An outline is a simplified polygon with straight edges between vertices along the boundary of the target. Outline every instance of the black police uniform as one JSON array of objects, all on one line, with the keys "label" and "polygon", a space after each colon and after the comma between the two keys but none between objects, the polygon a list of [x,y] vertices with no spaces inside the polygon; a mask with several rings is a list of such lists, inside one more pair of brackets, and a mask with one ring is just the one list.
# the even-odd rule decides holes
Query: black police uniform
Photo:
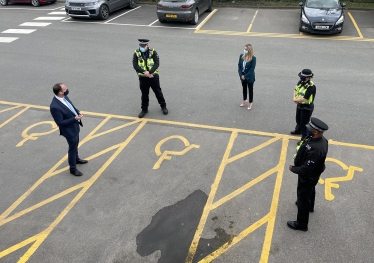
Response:
[{"label": "black police uniform", "polygon": [[[144,76],[139,76],[140,89],[142,94],[141,99],[141,106],[142,112],[148,113],[149,97],[149,90],[151,87],[164,113],[167,114],[166,103],[160,86],[159,75],[154,73],[153,78],[149,78]],[[154,49],[152,57],[154,61],[154,66],[149,70],[146,62],[145,65],[150,74],[153,74],[158,68],[160,64],[158,54]],[[138,64],[138,57],[134,52],[133,59],[133,66],[137,73],[142,73],[145,71]],[[145,52],[141,52],[143,60],[147,61],[149,54],[149,49]],[[148,42],[148,40],[144,40],[138,39],[142,44],[142,41]],[[139,51],[140,53],[140,48]]]},{"label": "black police uniform", "polygon": [[[291,170],[294,173],[298,174],[297,199],[298,211],[297,220],[298,226],[307,230],[307,227],[309,219],[309,212],[314,212],[315,192],[315,187],[322,173],[325,169],[325,161],[328,151],[328,142],[325,137],[313,138],[311,136],[307,136],[302,142],[298,150],[294,160],[294,165]],[[307,126],[322,132],[328,129],[328,126],[317,118],[311,118],[311,120]]]}]

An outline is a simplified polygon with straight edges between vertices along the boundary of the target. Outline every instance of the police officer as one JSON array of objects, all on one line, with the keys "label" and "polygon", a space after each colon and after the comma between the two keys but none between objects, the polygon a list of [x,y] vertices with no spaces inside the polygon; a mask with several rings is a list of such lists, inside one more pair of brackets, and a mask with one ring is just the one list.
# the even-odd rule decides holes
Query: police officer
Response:
[{"label": "police officer", "polygon": [[288,221],[287,224],[291,229],[304,231],[308,231],[309,212],[314,212],[315,194],[315,186],[318,182],[320,176],[325,169],[325,161],[328,150],[328,142],[323,135],[324,131],[328,131],[328,126],[322,121],[316,118],[312,117],[310,122],[306,126],[309,131],[310,131],[311,135],[306,137],[297,147],[297,152],[294,158],[294,165],[289,165],[289,170],[298,175],[297,198],[296,204],[298,207],[297,221]]},{"label": "police officer", "polygon": [[303,69],[298,75],[300,79],[297,84],[294,91],[293,101],[297,104],[296,113],[296,126],[294,131],[291,131],[291,134],[301,134],[301,141],[307,136],[307,129],[305,125],[308,124],[313,112],[314,108],[314,100],[316,93],[316,88],[312,80],[314,75],[310,69]]},{"label": "police officer", "polygon": [[166,115],[168,114],[168,109],[166,108],[166,104],[160,85],[158,72],[159,64],[159,57],[157,53],[154,48],[149,48],[148,44],[149,40],[147,39],[138,39],[139,43],[139,49],[135,50],[133,57],[133,66],[138,75],[139,79],[141,94],[141,108],[142,110],[138,116],[139,118],[143,118],[148,111],[149,99],[149,90],[151,87],[161,107],[163,114]]}]

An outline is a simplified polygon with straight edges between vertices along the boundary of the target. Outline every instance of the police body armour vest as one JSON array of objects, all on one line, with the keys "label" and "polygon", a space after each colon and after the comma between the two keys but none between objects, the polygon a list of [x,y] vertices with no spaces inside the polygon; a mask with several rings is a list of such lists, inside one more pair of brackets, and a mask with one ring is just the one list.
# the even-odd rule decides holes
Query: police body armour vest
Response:
[{"label": "police body armour vest", "polygon": [[[296,98],[302,98],[304,97],[306,92],[308,88],[314,85],[315,84],[311,81],[308,82],[304,84],[305,83],[301,83],[299,84],[295,87],[296,93]],[[301,104],[311,104],[313,101],[313,93],[309,98],[308,100],[301,102]]]},{"label": "police body armour vest", "polygon": [[[146,61],[144,59],[141,52],[139,50],[135,50],[135,53],[138,59],[138,66],[142,68],[144,71],[148,71],[151,70],[154,65],[154,60],[152,57],[154,53],[154,49],[150,49],[149,51],[149,55]],[[158,69],[152,73],[158,75]],[[143,76],[143,73],[138,73],[138,76]]]}]

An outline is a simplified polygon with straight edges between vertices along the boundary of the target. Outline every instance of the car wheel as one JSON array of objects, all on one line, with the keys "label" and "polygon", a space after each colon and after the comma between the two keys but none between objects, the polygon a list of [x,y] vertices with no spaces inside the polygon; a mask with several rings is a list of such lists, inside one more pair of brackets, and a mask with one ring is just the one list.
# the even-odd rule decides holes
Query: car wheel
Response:
[{"label": "car wheel", "polygon": [[38,0],[31,0],[31,4],[35,7],[41,6],[40,5],[40,1]]},{"label": "car wheel", "polygon": [[107,5],[103,5],[100,7],[99,14],[99,19],[102,20],[106,20],[109,16],[109,9]]},{"label": "car wheel", "polygon": [[131,10],[132,9],[136,7],[136,0],[130,0],[128,6]]},{"label": "car wheel", "polygon": [[162,19],[159,19],[160,24],[161,23],[165,23],[166,21]]},{"label": "car wheel", "polygon": [[0,0],[0,4],[3,6],[9,5],[8,4],[8,0]]},{"label": "car wheel", "polygon": [[190,24],[195,25],[198,23],[199,19],[199,14],[198,9],[195,9],[194,16],[194,17],[190,22]]},{"label": "car wheel", "polygon": [[213,9],[213,2],[212,4],[213,0],[210,0],[208,9],[206,10],[209,12],[211,12]]}]

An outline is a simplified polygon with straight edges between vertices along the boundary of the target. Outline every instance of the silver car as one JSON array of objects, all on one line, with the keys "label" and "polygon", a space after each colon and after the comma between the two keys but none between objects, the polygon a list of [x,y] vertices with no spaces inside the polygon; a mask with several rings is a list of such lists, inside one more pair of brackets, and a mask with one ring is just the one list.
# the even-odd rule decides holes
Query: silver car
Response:
[{"label": "silver car", "polygon": [[112,12],[125,7],[134,8],[136,7],[136,0],[66,0],[65,6],[66,14],[72,18],[81,17],[97,18],[102,20],[106,20]]},{"label": "silver car", "polygon": [[163,23],[166,21],[181,21],[185,22],[187,21],[191,24],[196,25],[199,20],[199,15],[207,11],[212,11],[213,7],[213,0],[160,0],[157,5],[157,14],[159,22]]}]

